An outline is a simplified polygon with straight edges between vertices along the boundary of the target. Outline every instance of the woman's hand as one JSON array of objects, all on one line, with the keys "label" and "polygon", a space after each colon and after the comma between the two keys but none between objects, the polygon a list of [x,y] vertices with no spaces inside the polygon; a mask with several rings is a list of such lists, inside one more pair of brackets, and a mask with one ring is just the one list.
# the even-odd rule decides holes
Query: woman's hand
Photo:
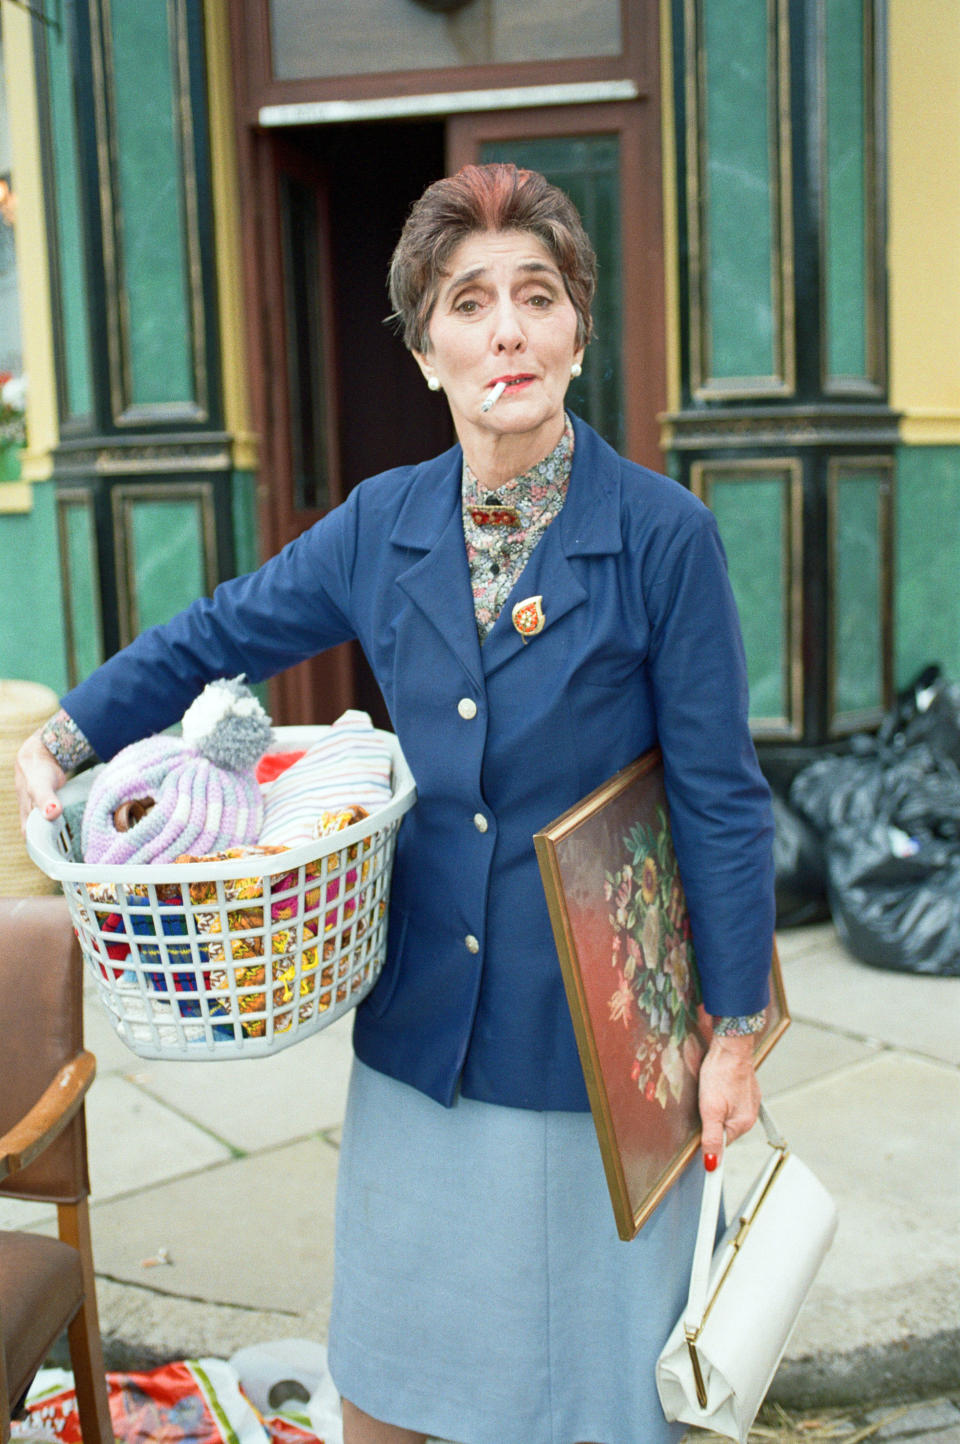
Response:
[{"label": "woman's hand", "polygon": [[37,730],[20,746],[14,768],[16,789],[20,812],[21,828],[25,829],[27,817],[33,807],[37,807],[48,821],[61,815],[62,806],[56,794],[67,780],[67,775],[41,740],[41,731]]},{"label": "woman's hand", "polygon": [[714,1168],[724,1146],[724,1137],[728,1143],[750,1130],[757,1118],[760,1101],[760,1091],[755,1072],[753,1057],[755,1037],[751,1034],[742,1036],[714,1036],[701,1066],[699,1078],[699,1104],[702,1128],[701,1148],[707,1168],[712,1157]]}]

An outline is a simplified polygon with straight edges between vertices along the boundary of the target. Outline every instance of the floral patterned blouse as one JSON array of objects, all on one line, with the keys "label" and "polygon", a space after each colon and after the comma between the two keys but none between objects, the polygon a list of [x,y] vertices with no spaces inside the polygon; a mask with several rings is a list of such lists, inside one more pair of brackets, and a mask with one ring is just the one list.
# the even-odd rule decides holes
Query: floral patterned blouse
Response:
[{"label": "floral patterned blouse", "polygon": [[481,486],[464,458],[462,477],[463,523],[479,637],[482,643],[495,623],[505,601],[550,522],[559,514],[566,496],[572,463],[574,442],[571,420],[566,416],[563,436],[551,453],[528,470],[491,490]]}]

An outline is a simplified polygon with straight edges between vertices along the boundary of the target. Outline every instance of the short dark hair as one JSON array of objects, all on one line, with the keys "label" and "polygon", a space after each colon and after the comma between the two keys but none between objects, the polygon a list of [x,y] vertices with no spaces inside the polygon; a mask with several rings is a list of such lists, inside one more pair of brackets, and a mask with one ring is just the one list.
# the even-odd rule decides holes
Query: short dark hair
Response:
[{"label": "short dark hair", "polygon": [[534,234],[552,255],[577,315],[577,346],[585,346],[593,333],[591,306],[596,284],[596,255],[570,197],[539,173],[504,163],[464,166],[456,175],[433,182],[413,205],[392,258],[389,271],[389,291],[394,318],[402,328],[403,341],[409,349],[423,353],[429,349],[428,328],[446,262],[461,241],[475,232],[514,230]]}]

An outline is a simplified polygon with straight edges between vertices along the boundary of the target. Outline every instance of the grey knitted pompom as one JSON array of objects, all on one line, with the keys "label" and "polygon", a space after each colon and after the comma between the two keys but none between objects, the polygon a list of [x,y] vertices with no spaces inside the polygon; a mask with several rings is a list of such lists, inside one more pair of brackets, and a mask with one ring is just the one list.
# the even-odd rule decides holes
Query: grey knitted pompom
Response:
[{"label": "grey knitted pompom", "polygon": [[182,739],[217,766],[234,771],[252,769],[273,740],[271,720],[242,678],[231,679],[222,679],[209,683],[184,714],[182,725]]}]

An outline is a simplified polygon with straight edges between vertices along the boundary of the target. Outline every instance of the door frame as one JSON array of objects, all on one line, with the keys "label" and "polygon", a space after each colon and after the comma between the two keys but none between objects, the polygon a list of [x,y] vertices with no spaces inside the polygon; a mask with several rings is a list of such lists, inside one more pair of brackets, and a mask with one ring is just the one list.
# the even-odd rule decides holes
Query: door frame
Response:
[{"label": "door frame", "polygon": [[660,0],[620,0],[621,48],[614,54],[548,60],[502,61],[446,68],[439,67],[417,70],[380,70],[314,78],[278,79],[273,75],[270,0],[237,0],[229,5],[235,52],[242,66],[242,102],[239,113],[243,122],[256,125],[262,107],[330,100],[338,101],[517,87],[631,80],[647,95],[658,84]]},{"label": "door frame", "polygon": [[[318,511],[294,511],[292,495],[293,454],[291,444],[282,225],[280,187],[281,160],[292,170],[297,165],[284,135],[240,127],[241,173],[247,178],[251,204],[241,207],[251,407],[259,443],[257,509],[260,557],[266,560],[325,513]],[[353,704],[355,692],[354,645],[347,642],[281,673],[269,682],[270,713],[278,724],[305,725],[332,721]],[[338,468],[333,464],[330,478],[331,506],[341,499]]]}]

